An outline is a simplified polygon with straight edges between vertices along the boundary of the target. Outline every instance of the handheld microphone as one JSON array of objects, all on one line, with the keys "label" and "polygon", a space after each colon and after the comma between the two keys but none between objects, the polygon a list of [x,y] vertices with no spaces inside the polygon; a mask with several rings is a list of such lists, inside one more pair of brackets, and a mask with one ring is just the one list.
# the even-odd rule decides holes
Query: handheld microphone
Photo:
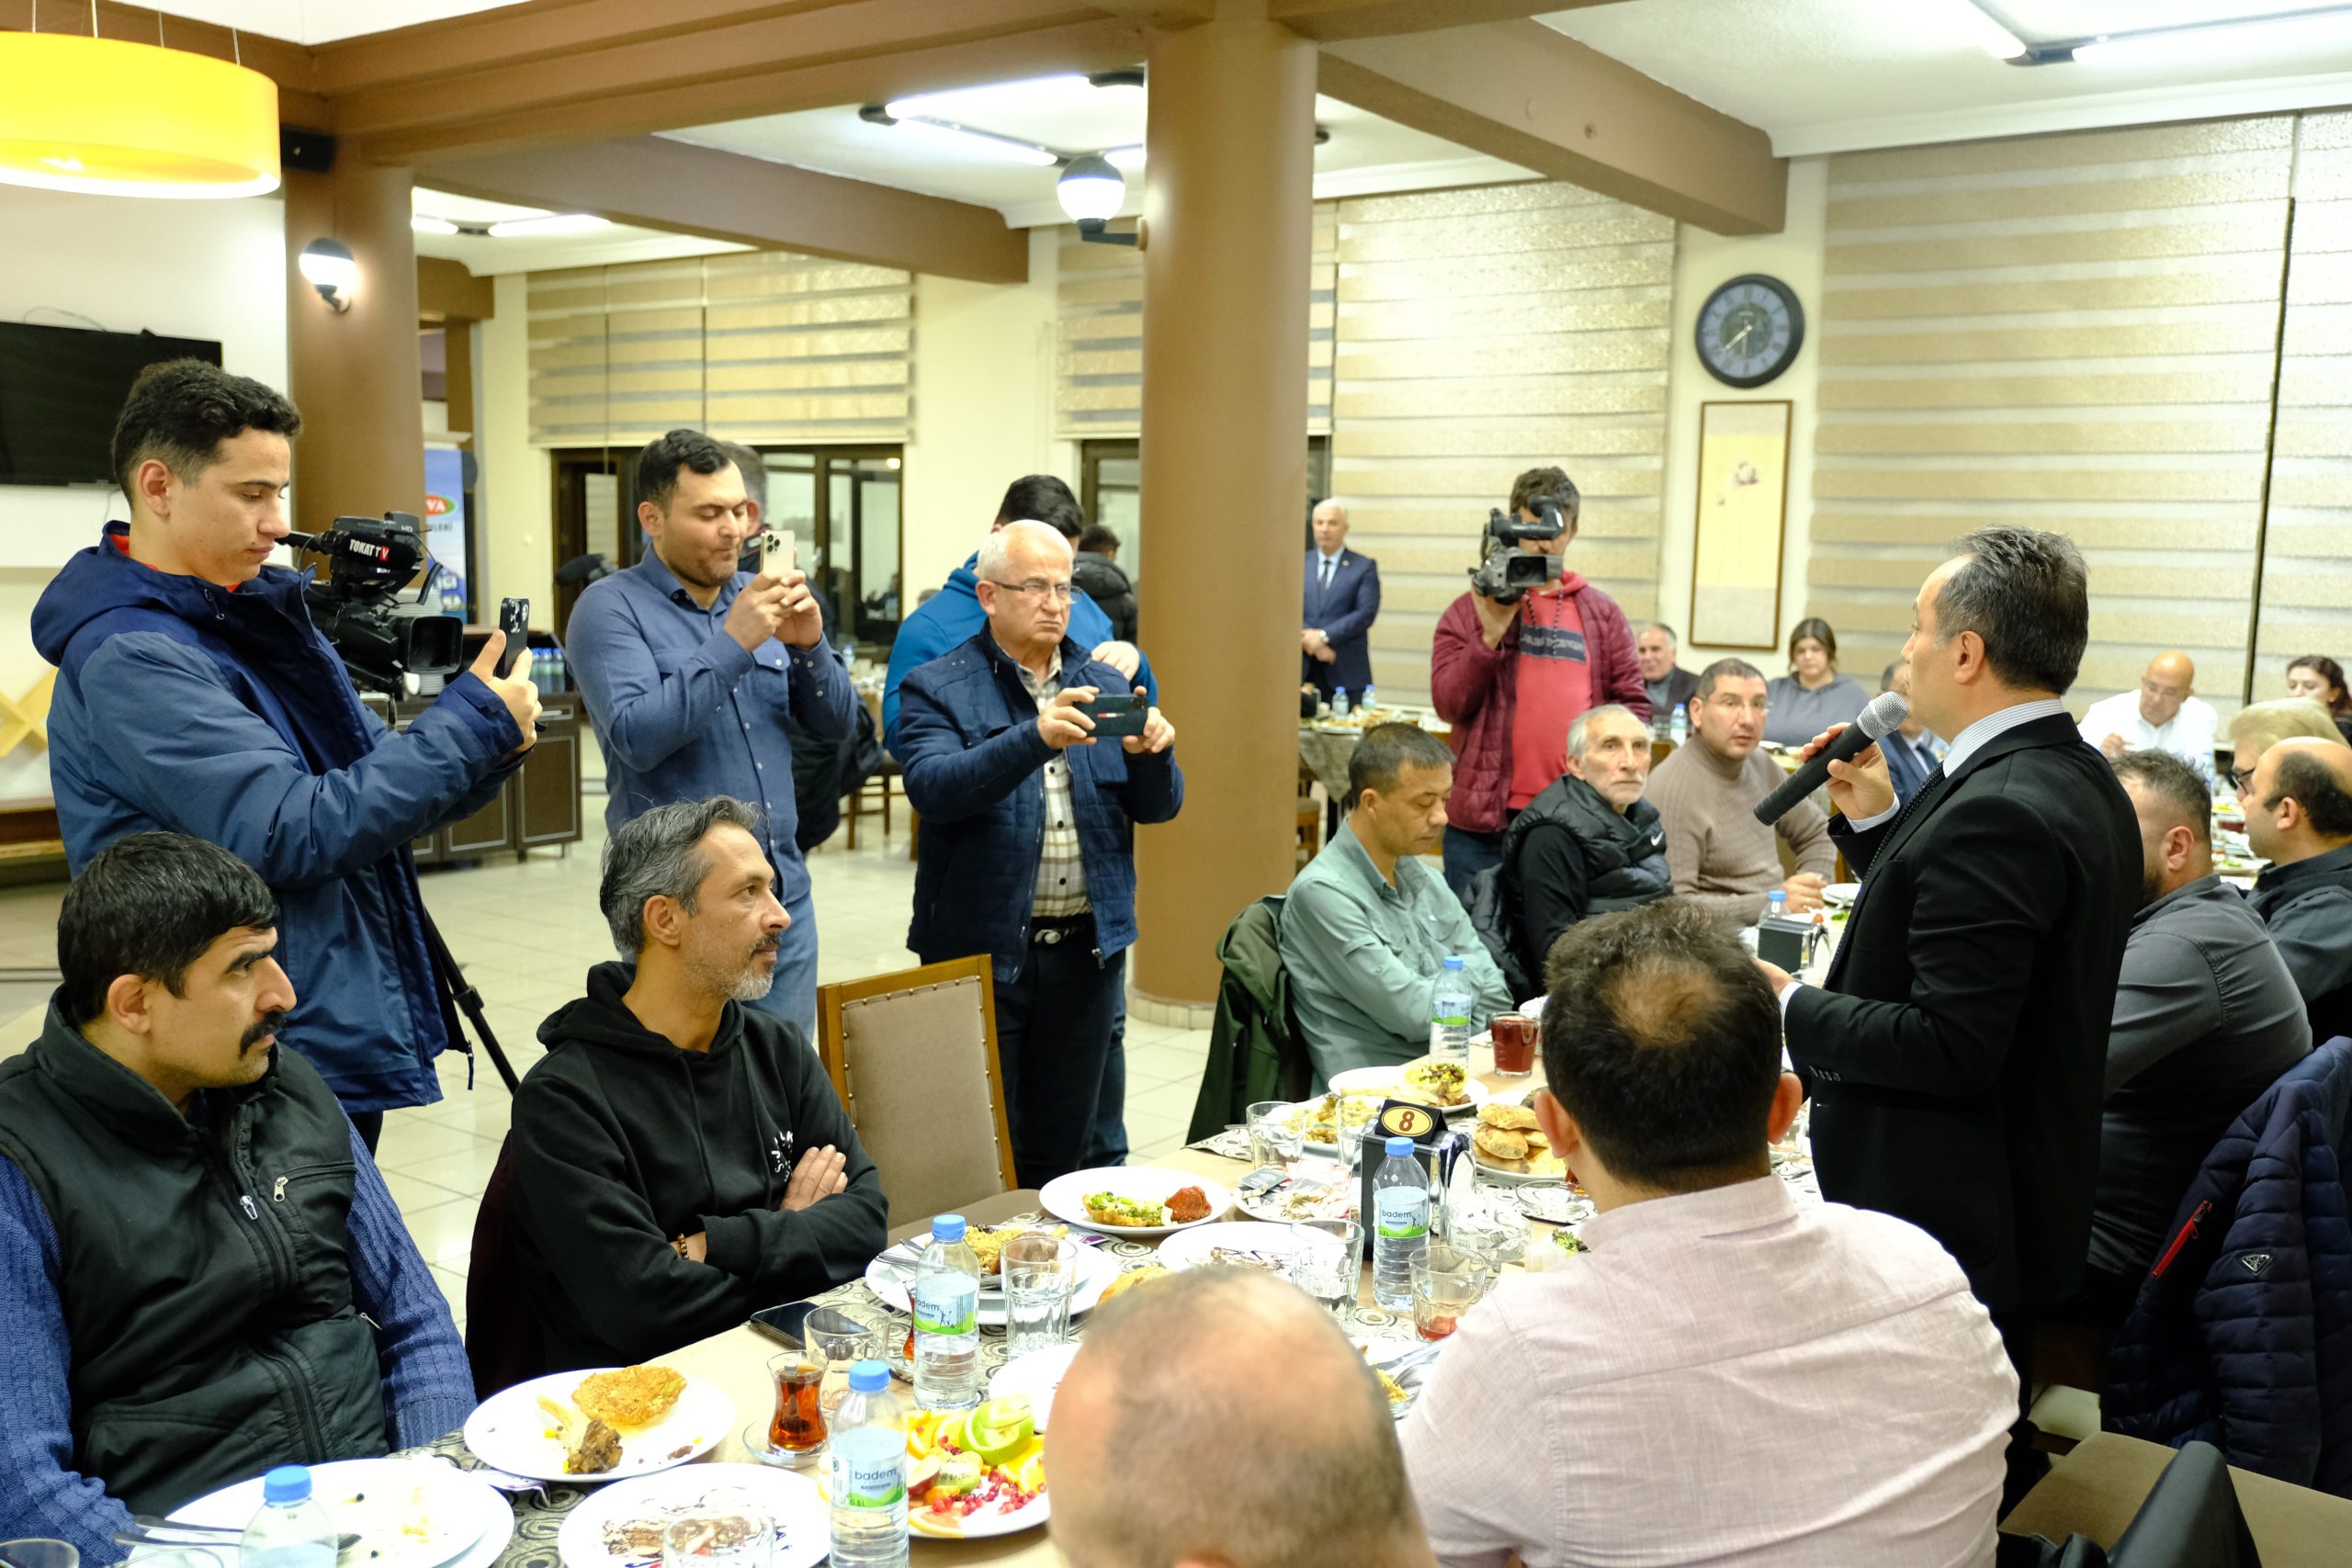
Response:
[{"label": "handheld microphone", "polygon": [[1907,701],[1898,693],[1885,692],[1870,703],[1855,721],[1754,808],[1754,816],[1761,824],[1771,825],[1828,781],[1830,761],[1850,761],[1883,736],[1897,729],[1908,715]]}]

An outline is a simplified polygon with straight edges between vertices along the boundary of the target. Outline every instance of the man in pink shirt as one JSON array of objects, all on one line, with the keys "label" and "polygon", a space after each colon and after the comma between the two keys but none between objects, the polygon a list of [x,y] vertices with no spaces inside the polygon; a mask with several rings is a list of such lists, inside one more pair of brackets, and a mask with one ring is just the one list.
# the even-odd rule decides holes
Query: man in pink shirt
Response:
[{"label": "man in pink shirt", "polygon": [[[1446,881],[1464,899],[1476,871],[1500,863],[1502,835],[1511,817],[1565,773],[1566,728],[1591,706],[1620,703],[1645,723],[1652,714],[1631,630],[1616,602],[1570,569],[1555,581],[1507,601],[1467,591],[1442,613],[1432,640],[1431,696],[1438,715],[1454,727],[1458,761],[1442,851]],[[1581,504],[1577,488],[1561,468],[1548,467],[1526,471],[1514,482],[1510,509],[1522,522],[1541,521],[1545,504],[1556,507],[1566,528],[1556,539],[1529,541],[1523,547],[1537,554],[1564,555],[1577,535]]]},{"label": "man in pink shirt", "polygon": [[1541,1273],[1509,1277],[1462,1320],[1400,1433],[1416,1499],[1441,1565],[1634,1565],[1649,1568],[1737,1562],[1745,1568],[1989,1568],[2017,1383],[1998,1336],[1959,1267],[1927,1233],[1892,1216],[1830,1204],[1801,1208],[1770,1168],[1767,1144],[1788,1129],[1801,1100],[1797,1078],[1781,1070],[1779,1009],[1738,942],[1678,899],[1575,926],[1552,953],[1542,1042],[1548,1084],[1534,1103],[1544,1131],[1600,1211],[1581,1228],[1586,1249]]}]

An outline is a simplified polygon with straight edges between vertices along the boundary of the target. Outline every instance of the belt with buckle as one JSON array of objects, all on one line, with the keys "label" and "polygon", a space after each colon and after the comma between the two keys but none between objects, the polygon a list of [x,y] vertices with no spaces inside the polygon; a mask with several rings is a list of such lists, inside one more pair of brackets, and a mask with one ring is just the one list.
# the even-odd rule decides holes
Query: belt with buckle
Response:
[{"label": "belt with buckle", "polygon": [[1033,919],[1030,939],[1033,944],[1054,946],[1091,933],[1094,921],[1091,912],[1083,912],[1072,916]]}]

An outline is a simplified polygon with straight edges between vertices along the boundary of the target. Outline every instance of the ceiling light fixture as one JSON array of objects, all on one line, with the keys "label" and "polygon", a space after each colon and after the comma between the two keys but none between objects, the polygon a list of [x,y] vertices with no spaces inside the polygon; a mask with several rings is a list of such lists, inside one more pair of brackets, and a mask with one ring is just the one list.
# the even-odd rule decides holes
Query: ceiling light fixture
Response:
[{"label": "ceiling light fixture", "polygon": [[2209,59],[2217,50],[2258,49],[2302,51],[2352,51],[2352,7],[2338,7],[2241,19],[2224,19],[2110,35],[2074,44],[2071,53],[2075,62],[2096,66],[2165,65]]},{"label": "ceiling light fixture", "polygon": [[1072,160],[1057,181],[1057,197],[1065,213],[1076,222],[1082,241],[1115,244],[1136,245],[1138,237],[1133,232],[1114,233],[1107,230],[1107,220],[1117,215],[1125,202],[1125,181],[1117,168],[1102,155],[1089,154]]},{"label": "ceiling light fixture", "polygon": [[1122,171],[1140,170],[1146,164],[1146,148],[1142,143],[1127,146],[1106,149],[1101,155],[1116,168]]},{"label": "ceiling light fixture", "polygon": [[2033,52],[2012,28],[1981,6],[1977,0],[1959,0],[1951,14],[1966,40],[2001,61],[2016,61]]},{"label": "ceiling light fixture", "polygon": [[859,111],[860,118],[869,123],[906,130],[966,152],[984,153],[1000,159],[1038,167],[1053,167],[1064,161],[1061,155],[1036,144],[934,117],[911,111],[926,100],[912,98],[884,105],[865,105]]},{"label": "ceiling light fixture", "polygon": [[455,235],[461,232],[459,225],[447,219],[419,213],[412,216],[412,229],[413,232],[438,235]]},{"label": "ceiling light fixture", "polygon": [[572,236],[599,231],[613,227],[610,220],[596,215],[582,213],[552,213],[547,215],[502,220],[490,224],[485,231],[489,237],[495,239],[545,238]]},{"label": "ceiling light fixture", "polygon": [[187,198],[222,198],[265,194],[280,186],[277,85],[266,75],[233,62],[153,45],[76,34],[0,31],[0,182],[82,194]]},{"label": "ceiling light fixture", "polygon": [[298,258],[298,268],[333,310],[338,313],[348,311],[360,277],[355,256],[347,246],[333,239],[317,239],[307,244]]}]

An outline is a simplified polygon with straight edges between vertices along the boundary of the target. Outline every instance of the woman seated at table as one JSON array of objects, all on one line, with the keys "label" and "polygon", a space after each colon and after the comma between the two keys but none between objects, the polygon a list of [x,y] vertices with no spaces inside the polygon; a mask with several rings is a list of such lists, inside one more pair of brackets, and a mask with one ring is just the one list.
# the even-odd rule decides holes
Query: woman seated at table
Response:
[{"label": "woman seated at table", "polygon": [[2352,742],[2352,691],[2347,691],[2344,671],[2336,660],[2320,655],[2305,655],[2289,663],[2285,674],[2288,695],[2317,701],[2329,714],[2347,742]]},{"label": "woman seated at table", "polygon": [[1767,745],[1799,747],[1833,725],[1851,723],[1871,699],[1860,684],[1837,670],[1837,637],[1826,619],[1810,617],[1797,623],[1789,638],[1790,674],[1770,681],[1767,694],[1770,705],[1763,739]]}]

